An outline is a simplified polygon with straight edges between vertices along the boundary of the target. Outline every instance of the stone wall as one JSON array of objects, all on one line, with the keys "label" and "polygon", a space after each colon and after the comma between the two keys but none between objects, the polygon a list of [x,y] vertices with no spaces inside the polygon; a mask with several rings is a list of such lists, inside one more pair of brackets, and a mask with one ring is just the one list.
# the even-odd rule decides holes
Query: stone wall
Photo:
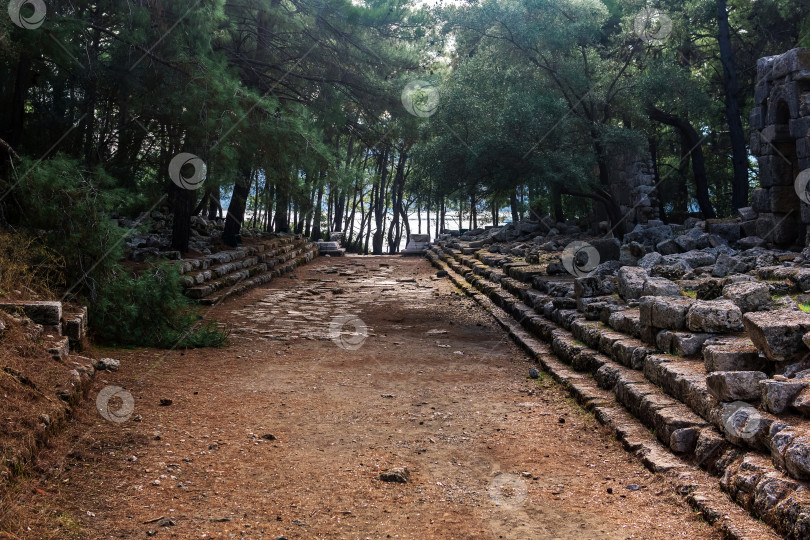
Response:
[{"label": "stone wall", "polygon": [[[659,219],[659,203],[655,186],[655,179],[653,163],[650,155],[636,152],[612,152],[608,159],[608,174],[611,194],[620,207],[621,214],[627,217],[623,223],[625,231],[630,231],[638,224],[645,224],[649,221]],[[608,219],[603,207],[597,203],[594,207],[590,221],[596,226],[600,221]]]},{"label": "stone wall", "polygon": [[757,84],[755,90],[755,105],[750,114],[751,137],[750,142],[751,153],[758,159],[760,187],[752,192],[752,207],[759,214],[756,227],[756,235],[778,245],[806,245],[807,231],[810,226],[810,206],[800,200],[794,186],[795,179],[802,170],[810,168],[810,59],[810,49],[797,48],[780,55],[762,58],[757,62]]}]

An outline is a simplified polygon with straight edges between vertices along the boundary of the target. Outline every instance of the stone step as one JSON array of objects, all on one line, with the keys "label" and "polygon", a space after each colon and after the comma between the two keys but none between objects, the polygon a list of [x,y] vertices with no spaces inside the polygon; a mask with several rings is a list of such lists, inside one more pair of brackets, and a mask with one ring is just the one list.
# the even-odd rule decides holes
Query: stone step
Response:
[{"label": "stone step", "polygon": [[[792,493],[800,486],[780,469],[800,478],[804,477],[794,464],[789,468],[774,455],[783,456],[788,443],[794,450],[796,463],[803,454],[792,426],[784,427],[768,439],[774,425],[771,419],[759,414],[755,420],[761,423],[753,437],[745,430],[749,423],[745,408],[735,403],[719,403],[706,386],[706,369],[702,360],[656,354],[655,349],[637,339],[600,322],[587,322],[581,313],[568,309],[571,298],[545,296],[502,278],[500,284],[477,276],[491,276],[491,272],[469,258],[450,254],[438,246],[433,248],[433,260],[442,259],[455,272],[464,275],[467,282],[533,334],[550,343],[552,353],[577,370],[591,373],[602,388],[612,390],[618,403],[655,433],[659,440],[673,451],[689,457],[715,474],[741,476],[741,466],[751,461],[767,462],[766,471],[770,482],[780,490],[780,497],[760,509],[773,516],[774,508],[786,493]],[[632,311],[625,316],[611,314],[613,325],[633,330],[639,317],[638,311]],[[750,512],[753,503],[745,500],[759,486],[748,486],[741,497],[729,490],[738,484],[728,481],[727,491]],[[770,525],[784,529],[777,521],[769,520]],[[778,433],[785,430],[787,437],[779,438]],[[791,530],[799,525],[792,522],[787,528]],[[785,438],[788,442],[777,446]]]},{"label": "stone step", "polygon": [[264,284],[272,280],[272,279],[293,271],[300,266],[313,260],[318,254],[318,247],[311,245],[302,249],[299,255],[283,263],[280,263],[264,272],[255,275],[250,278],[235,284],[207,297],[201,299],[200,303],[204,305],[215,305],[234,295],[240,294],[250,289]]},{"label": "stone step", "polygon": [[213,266],[224,264],[251,256],[262,254],[282,247],[289,244],[306,242],[306,239],[301,235],[284,235],[250,246],[242,246],[236,249],[223,251],[214,254],[206,255],[198,258],[178,260],[175,264],[179,272],[182,275],[195,271],[206,270]]},{"label": "stone step", "polygon": [[185,286],[189,288],[216,280],[234,272],[255,266],[260,263],[277,259],[283,259],[285,255],[306,244],[305,241],[281,244],[265,250],[259,253],[253,253],[253,247],[240,251],[229,251],[229,257],[244,253],[243,257],[214,265],[198,271],[189,272],[183,275]]},{"label": "stone step", "polygon": [[[254,257],[247,257],[241,260],[214,267],[206,272],[211,272],[213,277],[214,271],[220,274],[225,271],[231,270],[215,279],[205,280],[201,284],[189,287],[184,291],[185,295],[196,300],[200,300],[210,296],[217,292],[259,275],[283,266],[289,261],[300,256],[305,252],[317,249],[305,241],[300,243],[290,244],[281,251],[274,251],[272,258],[265,255]],[[261,258],[262,262],[258,262]]]},{"label": "stone step", "polygon": [[[810,510],[810,500],[793,480],[766,465],[753,483],[747,484],[743,481],[750,478],[748,469],[754,461],[725,441],[717,431],[710,427],[702,428],[695,434],[693,427],[706,424],[692,416],[693,423],[680,428],[686,431],[677,432],[677,423],[671,422],[663,427],[676,434],[676,438],[696,447],[697,462],[716,476],[722,476],[727,485],[726,489],[743,508],[736,510],[718,493],[714,495],[714,503],[709,504],[707,494],[696,492],[688,480],[678,487],[679,493],[688,494],[686,499],[712,523],[717,520],[718,510],[712,504],[725,504],[724,514],[736,514],[734,523],[724,523],[721,528],[727,538],[771,537],[770,529],[760,528],[761,522],[751,521],[745,512],[768,516],[768,522],[787,537],[801,538],[807,524],[794,512]],[[532,333],[545,341],[566,336],[559,327],[539,316],[526,320],[522,327],[452,268],[457,265],[437,247],[427,254],[435,266],[448,272],[450,279],[494,316],[513,338],[529,352],[553,378],[565,386],[574,397],[602,423],[611,427],[627,449],[635,454],[651,470],[658,472],[672,471],[682,480],[698,473],[670,452],[624,407],[617,402],[614,393],[602,389],[589,376],[579,373],[555,357],[553,347],[533,338]],[[639,410],[646,410],[648,415],[658,416],[659,422],[668,417],[670,401],[657,402],[637,400]],[[632,384],[648,384],[640,372],[622,368],[627,384],[618,385],[632,391]],[[580,369],[586,366],[576,364],[587,349],[575,342],[568,341],[564,346],[558,343],[557,350],[574,353],[570,346],[579,347],[579,354],[574,354],[574,367]],[[616,365],[611,359],[596,352],[592,357],[595,366]],[[651,385],[642,389],[656,395]],[[623,398],[631,403],[631,395]],[[467,280],[473,275],[467,271]]]},{"label": "stone step", "polygon": [[[758,410],[755,420],[739,419],[746,412],[736,413],[734,409],[741,406],[720,402],[710,393],[706,384],[706,373],[709,360],[688,362],[676,356],[653,355],[656,351],[640,341],[598,323],[590,323],[570,316],[575,313],[570,312],[556,318],[555,322],[572,331],[570,336],[547,328],[539,328],[539,334],[552,343],[554,353],[565,361],[582,367],[589,366],[601,367],[600,358],[606,358],[636,370],[642,370],[648,381],[662,388],[666,394],[679,402],[684,418],[690,418],[696,426],[705,426],[710,421],[731,442],[770,453],[776,467],[799,479],[810,477],[810,458],[805,464],[805,442],[798,434],[810,434],[810,429],[798,429],[796,420],[789,423],[781,421],[771,430],[777,418]],[[467,281],[489,296],[494,303],[521,321],[533,316],[519,305],[519,299],[527,300],[536,310],[537,304],[547,301],[550,297],[540,296],[506,277],[498,284],[473,277],[468,272]],[[754,343],[744,337],[730,336],[707,342],[703,356],[718,356],[711,351],[719,348],[720,355],[727,354],[737,363],[741,352],[749,355]],[[564,310],[548,313],[555,308],[553,300],[544,306],[544,315],[553,319]],[[665,420],[652,416],[647,420],[648,427],[657,429]],[[486,274],[474,260],[462,256],[462,261],[474,266],[478,274]],[[576,339],[594,349],[590,350],[575,343]],[[666,430],[661,433],[665,444],[669,443]],[[786,459],[784,454],[789,443],[792,450]],[[757,428],[755,433],[749,433],[754,423]],[[679,448],[684,448],[682,442],[673,442]]]}]

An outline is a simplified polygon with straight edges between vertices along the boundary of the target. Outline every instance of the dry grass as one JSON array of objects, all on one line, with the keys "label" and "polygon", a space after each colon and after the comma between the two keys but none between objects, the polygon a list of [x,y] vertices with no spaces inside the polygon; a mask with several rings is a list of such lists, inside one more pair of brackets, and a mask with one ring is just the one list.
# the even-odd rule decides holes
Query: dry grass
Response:
[{"label": "dry grass", "polygon": [[14,491],[16,482],[35,464],[38,451],[49,442],[50,437],[69,415],[69,405],[57,397],[57,390],[69,388],[71,380],[71,367],[62,362],[53,359],[34,332],[35,326],[29,320],[19,319],[0,311],[0,318],[5,328],[0,334],[0,502],[5,503],[0,505],[0,531],[6,529],[3,522],[14,517],[8,511],[8,495]]},{"label": "dry grass", "polygon": [[27,234],[0,230],[0,298],[16,300],[49,299],[55,296],[55,291],[64,286],[64,260],[34,237]]}]

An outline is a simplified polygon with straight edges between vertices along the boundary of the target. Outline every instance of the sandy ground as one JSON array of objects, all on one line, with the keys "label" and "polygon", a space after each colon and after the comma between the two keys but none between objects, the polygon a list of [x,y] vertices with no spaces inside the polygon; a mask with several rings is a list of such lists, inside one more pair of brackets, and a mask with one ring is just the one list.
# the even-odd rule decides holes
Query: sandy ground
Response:
[{"label": "sandy ground", "polygon": [[[718,533],[700,520],[663,479],[650,473],[549,378],[528,379],[531,359],[515,347],[487,314],[436,275],[426,260],[395,257],[350,257],[343,259],[320,258],[295,273],[203,313],[227,324],[233,332],[229,347],[220,350],[176,351],[93,351],[122,360],[121,371],[100,373],[78,420],[42,457],[37,473],[20,484],[5,505],[7,538],[394,538],[625,539],[718,538]],[[95,396],[107,386],[120,386],[133,396],[133,410],[107,421],[96,408]],[[393,467],[407,467],[411,479],[406,483],[383,482],[379,474]],[[114,396],[105,412],[118,410],[127,404]]]}]

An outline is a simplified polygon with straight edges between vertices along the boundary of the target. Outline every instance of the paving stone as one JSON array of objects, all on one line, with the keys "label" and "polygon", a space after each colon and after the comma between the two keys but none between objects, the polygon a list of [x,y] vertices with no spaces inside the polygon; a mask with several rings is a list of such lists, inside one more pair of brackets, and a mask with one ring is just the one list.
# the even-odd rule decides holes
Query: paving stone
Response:
[{"label": "paving stone", "polygon": [[752,341],[765,355],[770,360],[776,362],[784,362],[807,352],[807,348],[802,341],[804,335],[810,331],[810,315],[801,311],[785,310],[777,310],[775,311],[746,313],[743,318],[745,328]]},{"label": "paving stone", "polygon": [[711,301],[696,301],[690,308],[686,318],[686,325],[689,330],[697,332],[728,332],[742,329],[742,315],[741,311],[733,302],[726,300],[713,300]]},{"label": "paving stone", "polygon": [[706,381],[709,390],[714,397],[721,401],[734,401],[739,400],[748,401],[760,399],[761,391],[759,381],[767,379],[767,374],[757,371],[727,371],[725,372],[713,372],[707,376]]}]

